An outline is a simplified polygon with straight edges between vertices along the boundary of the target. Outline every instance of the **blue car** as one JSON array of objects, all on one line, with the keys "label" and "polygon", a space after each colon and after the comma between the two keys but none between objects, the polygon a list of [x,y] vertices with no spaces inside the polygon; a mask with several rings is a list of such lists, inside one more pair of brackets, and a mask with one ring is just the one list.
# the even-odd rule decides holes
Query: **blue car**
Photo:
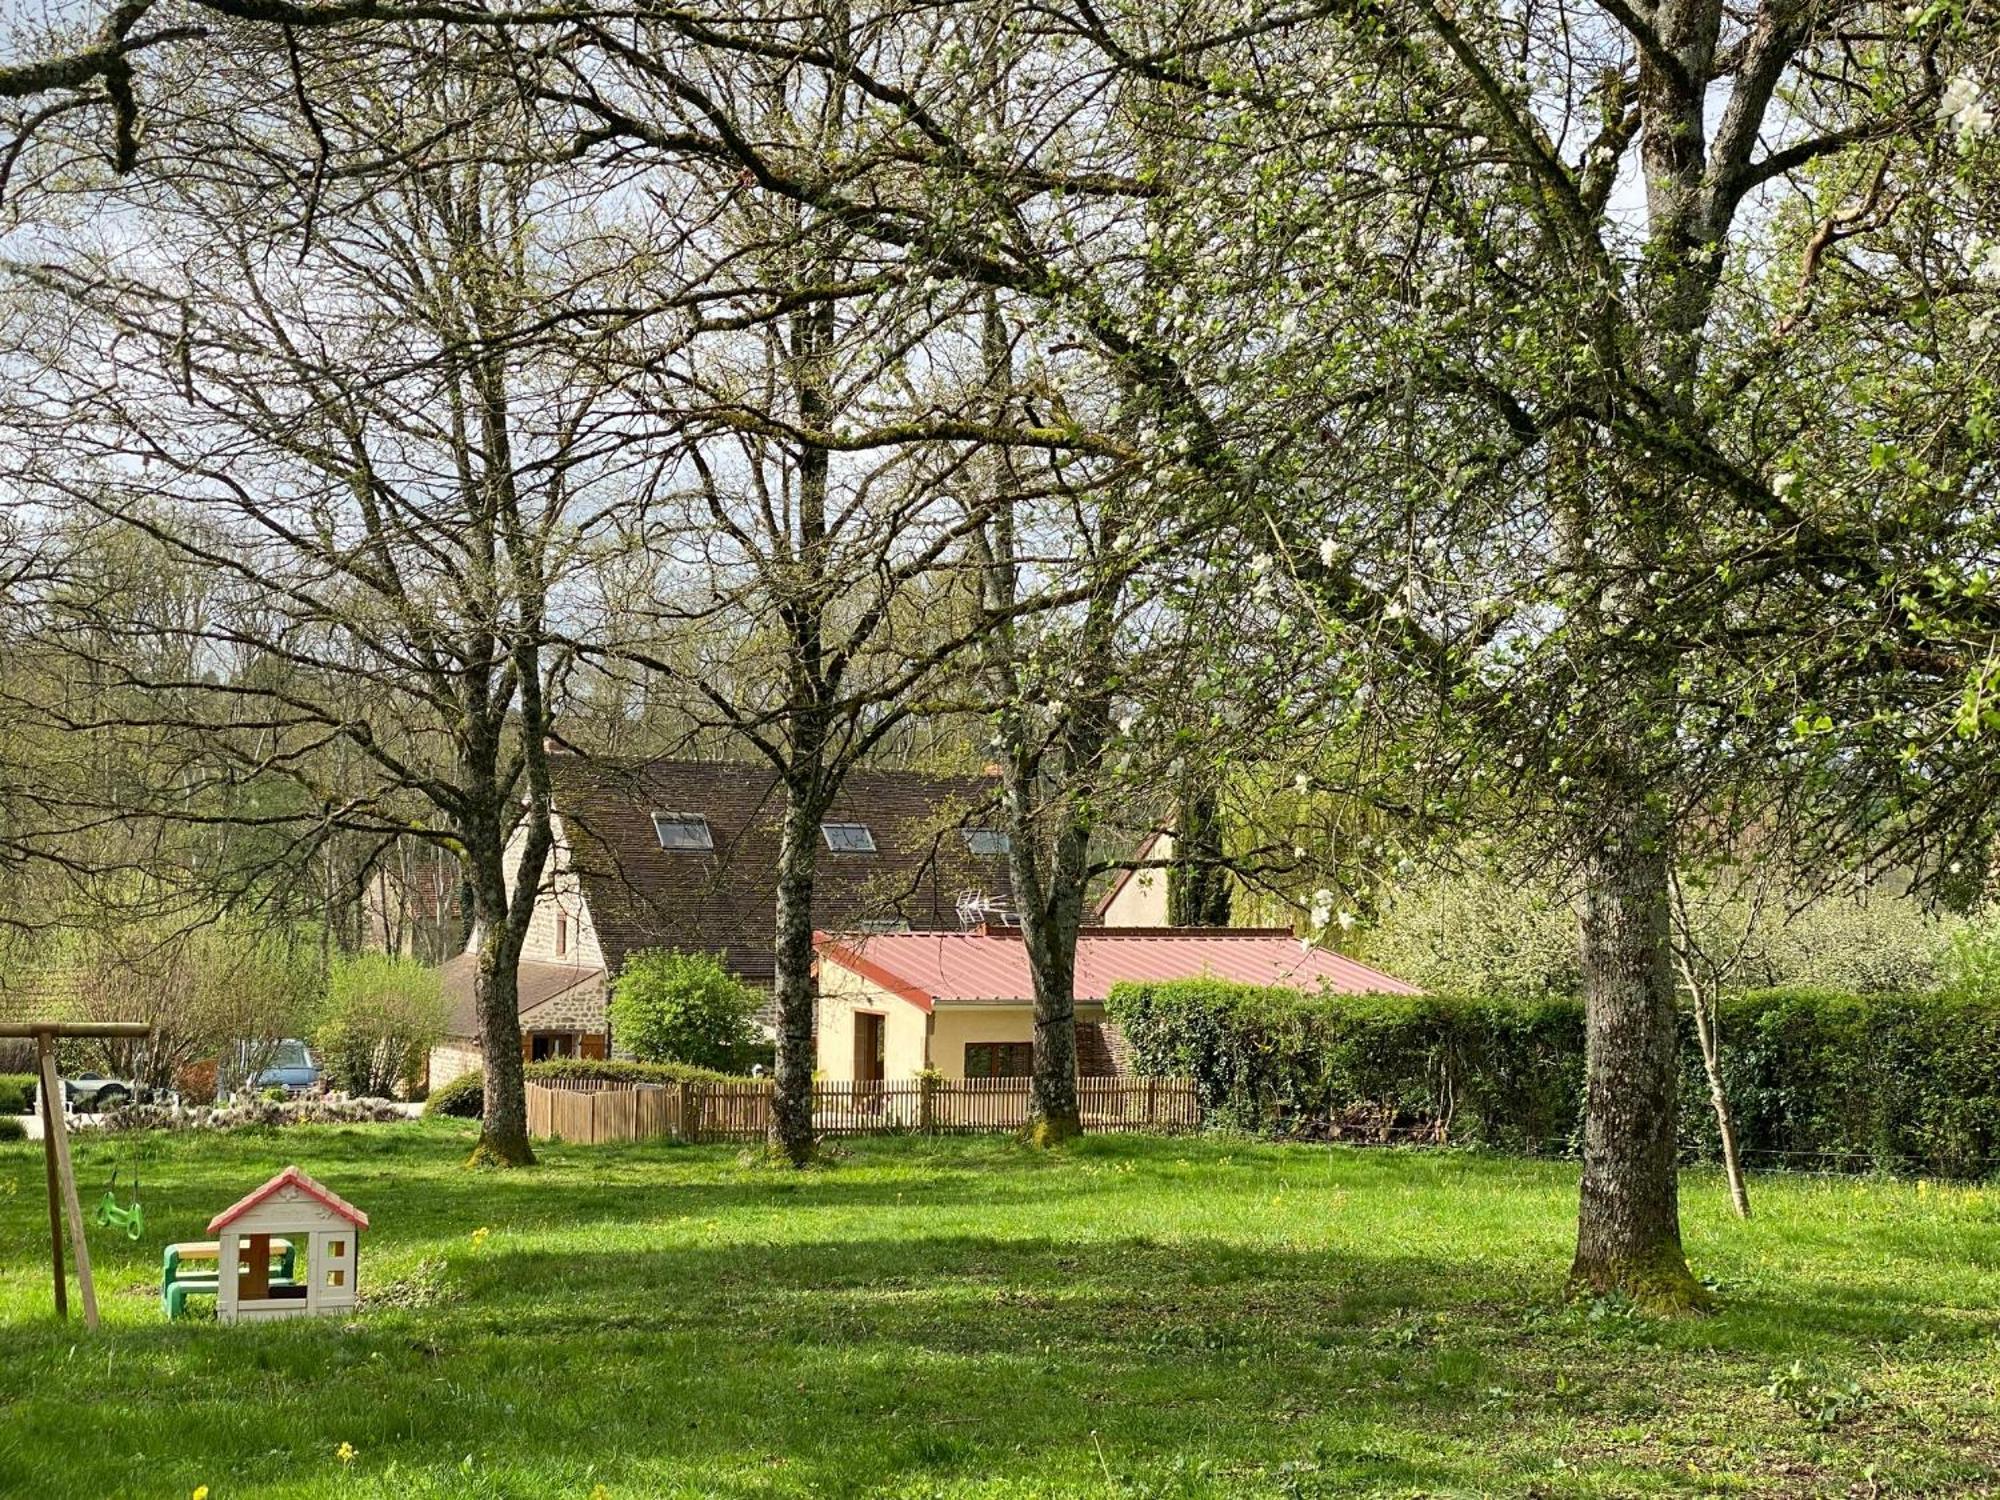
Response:
[{"label": "blue car", "polygon": [[255,1092],[279,1086],[294,1095],[318,1091],[321,1083],[321,1068],[304,1042],[298,1039],[284,1039],[277,1044],[267,1065],[250,1079],[250,1088]]}]

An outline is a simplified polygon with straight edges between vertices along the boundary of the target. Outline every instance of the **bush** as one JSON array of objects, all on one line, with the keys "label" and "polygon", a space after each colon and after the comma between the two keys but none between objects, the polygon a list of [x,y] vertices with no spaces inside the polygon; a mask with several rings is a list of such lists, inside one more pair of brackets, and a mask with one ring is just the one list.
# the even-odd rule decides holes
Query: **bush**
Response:
[{"label": "bush", "polygon": [[615,983],[609,1009],[612,1028],[622,1047],[643,1061],[681,1063],[703,1068],[735,1070],[745,1067],[744,1057],[757,1038],[750,1019],[758,1004],[756,994],[726,969],[715,955],[643,949],[627,958]]},{"label": "bush", "polygon": [[[1582,1108],[1583,1016],[1582,1003],[1562,997],[1523,1001],[1434,996],[1307,996],[1295,991],[1194,980],[1114,987],[1108,1009],[1132,1045],[1140,1072],[1192,1077],[1207,1115],[1221,1123],[1279,1132],[1384,1138],[1416,1135],[1529,1151],[1572,1149]],[[1969,994],[1861,995],[1790,988],[1731,995],[1719,1006],[1726,1085],[1747,1164],[1844,1169],[1911,1169],[1950,1178],[1988,1175],[2000,1161],[2000,1080],[1990,1062],[2000,1051],[2000,998]],[[1684,1024],[1680,1130],[1685,1154],[1705,1159],[1716,1155],[1715,1126],[1691,1024]]]},{"label": "bush", "polygon": [[[683,1081],[742,1082],[742,1076],[676,1063],[652,1063],[615,1059],[608,1060],[561,1058],[526,1065],[523,1072],[526,1081],[577,1080],[640,1083],[675,1083]],[[483,1070],[475,1069],[432,1090],[423,1112],[426,1117],[481,1119],[483,1112]]]},{"label": "bush", "polygon": [[423,1109],[425,1118],[440,1117],[478,1119],[483,1115],[483,1070],[474,1069],[432,1089]]},{"label": "bush", "polygon": [[20,1119],[9,1116],[0,1116],[0,1142],[9,1142],[25,1140],[27,1134],[25,1124]]},{"label": "bush", "polygon": [[314,1036],[327,1077],[332,1086],[359,1097],[386,1096],[407,1085],[420,1073],[426,1056],[443,1034],[447,1008],[436,969],[409,957],[384,954],[364,954],[336,959],[328,975],[325,1005]]},{"label": "bush", "polygon": [[38,1082],[33,1074],[0,1074],[0,1117],[17,1116],[33,1112],[35,1108],[35,1090]]}]

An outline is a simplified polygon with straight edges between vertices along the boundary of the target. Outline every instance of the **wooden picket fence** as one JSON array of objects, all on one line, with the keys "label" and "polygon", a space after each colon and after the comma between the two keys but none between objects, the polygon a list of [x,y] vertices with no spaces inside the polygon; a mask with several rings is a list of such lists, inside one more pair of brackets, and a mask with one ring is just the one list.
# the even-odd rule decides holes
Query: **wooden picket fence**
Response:
[{"label": "wooden picket fence", "polygon": [[[526,1085],[530,1135],[586,1144],[667,1138],[686,1142],[759,1141],[769,1133],[773,1084],[769,1081],[654,1083],[566,1079]],[[813,1089],[814,1129],[821,1137],[900,1133],[1007,1133],[1023,1129],[1028,1116],[1029,1084],[1022,1079],[865,1084],[819,1083]],[[1087,1078],[1079,1081],[1081,1113],[1086,1132],[1179,1133],[1199,1128],[1202,1117],[1192,1081],[1183,1079]]]}]

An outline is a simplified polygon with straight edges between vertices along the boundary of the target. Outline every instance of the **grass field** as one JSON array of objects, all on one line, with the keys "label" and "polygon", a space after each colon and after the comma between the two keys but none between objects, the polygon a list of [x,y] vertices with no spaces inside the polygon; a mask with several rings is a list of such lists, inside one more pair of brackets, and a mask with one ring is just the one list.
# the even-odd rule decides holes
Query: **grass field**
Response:
[{"label": "grass field", "polygon": [[[1756,1179],[1757,1220],[1730,1221],[1715,1177],[1693,1173],[1684,1186],[1690,1251],[1725,1299],[1720,1315],[1669,1323],[1558,1300],[1573,1215],[1574,1167],[1476,1156],[1105,1138],[1045,1160],[1003,1140],[871,1141],[800,1177],[720,1147],[548,1148],[542,1168],[508,1176],[465,1172],[466,1130],[428,1124],[79,1144],[86,1195],[101,1191],[115,1162],[142,1170],[149,1232],[141,1244],[92,1230],[108,1326],[95,1338],[50,1317],[39,1148],[0,1147],[0,1496],[211,1496],[837,1496],[1856,1495],[1992,1493],[2000,1444],[2000,1193],[1867,1181]],[[230,1328],[163,1322],[155,1301],[158,1251],[292,1159],[370,1212],[358,1318]]]}]

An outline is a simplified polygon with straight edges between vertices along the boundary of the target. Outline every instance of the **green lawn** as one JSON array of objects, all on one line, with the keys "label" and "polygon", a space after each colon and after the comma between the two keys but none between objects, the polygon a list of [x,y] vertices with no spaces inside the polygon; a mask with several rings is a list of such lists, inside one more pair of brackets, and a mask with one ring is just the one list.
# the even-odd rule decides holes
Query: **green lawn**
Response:
[{"label": "green lawn", "polygon": [[[1730,1221],[1714,1176],[1693,1173],[1684,1188],[1691,1253],[1725,1298],[1719,1316],[1670,1323],[1558,1302],[1573,1212],[1574,1167],[1467,1155],[1263,1146],[1223,1140],[1097,1139],[1049,1160],[1002,1140],[868,1142],[804,1177],[773,1170],[728,1147],[548,1148],[541,1169],[504,1176],[463,1171],[465,1129],[431,1124],[78,1144],[85,1193],[101,1192],[114,1162],[142,1168],[149,1234],[139,1245],[92,1230],[107,1326],[96,1338],[50,1317],[39,1147],[0,1147],[0,1496],[126,1496],[464,1496],[1221,1496],[1991,1493],[2000,1445],[2000,1194],[1877,1182],[1758,1178],[1756,1221]],[[371,1213],[358,1318],[229,1328],[161,1320],[154,1282],[161,1243],[200,1235],[209,1216],[292,1159]]]}]

